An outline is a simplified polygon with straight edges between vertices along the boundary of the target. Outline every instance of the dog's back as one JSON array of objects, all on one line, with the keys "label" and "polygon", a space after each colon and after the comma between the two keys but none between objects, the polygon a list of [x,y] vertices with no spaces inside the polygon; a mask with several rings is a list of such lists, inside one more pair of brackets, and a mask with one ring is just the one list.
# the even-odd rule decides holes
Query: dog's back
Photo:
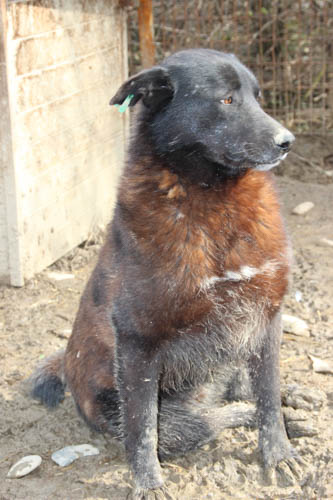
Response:
[{"label": "dog's back", "polygon": [[[254,77],[235,57],[213,51],[195,50],[178,53],[168,59],[162,65],[134,76],[121,87],[110,103],[121,104],[129,97],[132,106],[142,98],[143,105],[131,143],[129,158],[120,183],[115,214],[97,265],[84,293],[64,360],[65,376],[81,414],[94,428],[111,432],[123,439],[137,486],[137,498],[143,498],[162,484],[157,452],[161,457],[184,452],[205,442],[218,432],[227,416],[219,407],[220,398],[228,393],[235,380],[229,367],[247,372],[241,380],[251,380],[258,407],[261,448],[265,465],[274,466],[292,453],[281,422],[278,365],[281,303],[287,287],[289,266],[288,247],[271,174],[267,171],[285,157],[294,138],[289,132],[262,111],[257,101],[258,86]],[[45,365],[36,378],[35,395],[45,402],[51,383],[49,366]],[[53,386],[58,388],[53,373]]]}]

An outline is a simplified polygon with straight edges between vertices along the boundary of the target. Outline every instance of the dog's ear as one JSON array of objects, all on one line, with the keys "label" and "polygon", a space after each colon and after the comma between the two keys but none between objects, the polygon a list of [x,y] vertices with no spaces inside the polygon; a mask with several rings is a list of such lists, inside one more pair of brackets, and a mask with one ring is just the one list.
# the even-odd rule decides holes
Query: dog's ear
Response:
[{"label": "dog's ear", "polygon": [[129,106],[134,106],[142,97],[142,101],[145,106],[151,109],[158,109],[161,105],[166,103],[173,96],[174,90],[170,77],[166,69],[158,66],[156,66],[148,70],[144,70],[133,76],[122,85],[110,102],[110,105],[122,105],[126,99]]}]

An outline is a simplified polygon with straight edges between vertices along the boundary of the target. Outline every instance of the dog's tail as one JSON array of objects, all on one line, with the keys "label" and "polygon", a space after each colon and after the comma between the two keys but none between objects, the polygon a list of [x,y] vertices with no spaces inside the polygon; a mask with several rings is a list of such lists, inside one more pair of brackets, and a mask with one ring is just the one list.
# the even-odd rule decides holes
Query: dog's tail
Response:
[{"label": "dog's tail", "polygon": [[64,350],[61,350],[41,362],[34,373],[30,378],[31,396],[35,399],[39,400],[41,403],[50,408],[56,407],[64,398],[66,384],[64,370]]}]

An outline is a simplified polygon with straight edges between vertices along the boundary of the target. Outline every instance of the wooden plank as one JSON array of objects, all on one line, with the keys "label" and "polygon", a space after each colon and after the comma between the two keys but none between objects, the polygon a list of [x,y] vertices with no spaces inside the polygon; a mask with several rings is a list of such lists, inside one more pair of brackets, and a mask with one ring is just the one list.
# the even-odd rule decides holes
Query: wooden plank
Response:
[{"label": "wooden plank", "polygon": [[20,138],[20,148],[30,148],[32,143],[39,141],[44,136],[58,133],[63,128],[70,130],[75,128],[77,124],[85,120],[90,120],[93,115],[94,117],[97,109],[103,111],[108,105],[112,92],[110,82],[106,81],[95,87],[82,88],[78,92],[61,97],[27,111],[27,112],[18,114],[15,122]]},{"label": "wooden plank", "polygon": [[[37,34],[24,38],[19,38],[14,41],[16,47],[17,59],[17,75],[23,75],[50,67],[73,62],[73,60],[101,50],[111,45],[119,47],[121,34],[119,28],[116,23],[114,16],[106,16],[95,20],[77,24],[69,27],[60,27],[55,30]],[[100,36],[95,36],[97,32]]]},{"label": "wooden plank", "polygon": [[153,28],[153,11],[152,0],[140,0],[138,15],[139,32],[140,46],[141,60],[143,68],[147,68],[155,64],[155,48]]},{"label": "wooden plank", "polygon": [[101,50],[81,57],[67,63],[46,68],[40,71],[17,77],[17,90],[18,98],[16,112],[26,112],[30,110],[57,100],[66,99],[66,97],[81,92],[86,89],[96,89],[103,84],[107,83],[110,89],[110,83],[114,78],[114,66],[109,62],[117,62],[116,55],[118,51],[114,44]]},{"label": "wooden plank", "polygon": [[17,194],[17,185],[14,168],[12,145],[11,122],[12,124],[11,116],[7,67],[7,15],[6,0],[0,0],[0,127],[1,133],[0,156],[0,169],[1,173],[0,180],[2,187],[0,193],[3,198],[2,207],[0,213],[2,230],[0,234],[0,244],[3,248],[2,254],[0,258],[0,280],[8,282],[14,286],[23,286],[23,274],[22,274],[20,245],[21,245],[18,215]]},{"label": "wooden plank", "polygon": [[42,0],[42,8],[40,2],[20,3],[11,4],[8,8],[11,16],[8,28],[8,77],[10,81],[12,124],[11,136],[13,168],[16,192],[18,237],[22,250],[20,261],[23,275],[28,278],[54,261],[87,237],[92,225],[108,222],[118,177],[124,158],[124,138],[128,117],[120,114],[108,105],[110,99],[127,76],[126,14],[116,6],[116,2],[103,0],[68,0],[68,8],[61,8],[58,0]]},{"label": "wooden plank", "polygon": [[[51,204],[47,210],[38,212],[32,217],[26,220],[26,230],[28,235],[32,230],[35,234],[25,254],[25,276],[29,277],[60,257],[65,253],[88,237],[99,225],[104,224],[110,219],[116,190],[113,180],[113,172],[107,167],[101,171],[99,177],[91,176],[62,195],[58,203]],[[110,186],[105,190],[105,185]]]},{"label": "wooden plank", "polygon": [[30,218],[35,213],[41,210],[45,213],[46,209],[49,205],[58,203],[59,197],[62,197],[64,193],[78,185],[87,179],[93,177],[99,177],[101,170],[108,168],[113,174],[112,184],[116,184],[123,165],[119,163],[123,158],[122,154],[119,160],[119,149],[118,145],[122,138],[122,131],[120,130],[112,139],[105,142],[103,147],[103,143],[96,143],[93,148],[88,148],[74,157],[70,157],[67,161],[56,164],[49,168],[41,175],[36,178],[32,178],[30,183],[25,187],[25,193],[22,197],[21,206],[26,218]]},{"label": "wooden plank", "polygon": [[[105,143],[112,142],[114,137],[119,135],[119,131],[122,131],[122,117],[118,111],[109,107],[105,107],[105,109],[96,109],[93,115],[76,124],[76,126],[71,128],[63,127],[54,133],[42,136],[38,141],[32,143],[30,147],[22,147],[17,153],[16,157],[17,161],[20,165],[21,172],[27,174],[22,189],[25,194],[29,191],[33,184],[41,181],[38,177],[51,170],[59,168],[60,164],[68,164],[72,157],[75,161],[76,156],[90,148],[94,148],[96,144],[100,144],[100,146],[105,148]],[[117,147],[123,143],[118,140]]]},{"label": "wooden plank", "polygon": [[6,11],[2,11],[3,3],[1,4],[0,19],[0,130],[1,134],[0,149],[0,283],[9,280],[9,261],[7,225],[7,219],[5,199],[4,174],[4,169],[7,161],[8,155],[7,149],[11,142],[10,135],[10,131],[7,130],[7,122],[9,115],[8,105],[6,64],[5,49],[4,31],[2,18]]},{"label": "wooden plank", "polygon": [[117,17],[114,1],[104,1],[90,0],[86,1],[80,0],[63,0],[63,3],[56,0],[43,0],[39,2],[24,2],[12,3],[8,5],[13,23],[13,39],[27,37],[49,32],[74,26],[78,24],[90,22],[111,16]]}]

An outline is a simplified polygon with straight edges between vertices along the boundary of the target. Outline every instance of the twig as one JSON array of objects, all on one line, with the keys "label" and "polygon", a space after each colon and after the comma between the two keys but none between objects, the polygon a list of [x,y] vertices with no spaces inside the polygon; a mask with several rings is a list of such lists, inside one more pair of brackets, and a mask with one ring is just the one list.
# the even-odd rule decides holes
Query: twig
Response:
[{"label": "twig", "polygon": [[318,165],[315,164],[306,158],[292,151],[291,151],[290,155],[291,154],[295,156],[302,161],[310,166],[314,169],[320,172],[326,174],[324,175],[330,176],[330,172],[328,172],[324,169]]}]

